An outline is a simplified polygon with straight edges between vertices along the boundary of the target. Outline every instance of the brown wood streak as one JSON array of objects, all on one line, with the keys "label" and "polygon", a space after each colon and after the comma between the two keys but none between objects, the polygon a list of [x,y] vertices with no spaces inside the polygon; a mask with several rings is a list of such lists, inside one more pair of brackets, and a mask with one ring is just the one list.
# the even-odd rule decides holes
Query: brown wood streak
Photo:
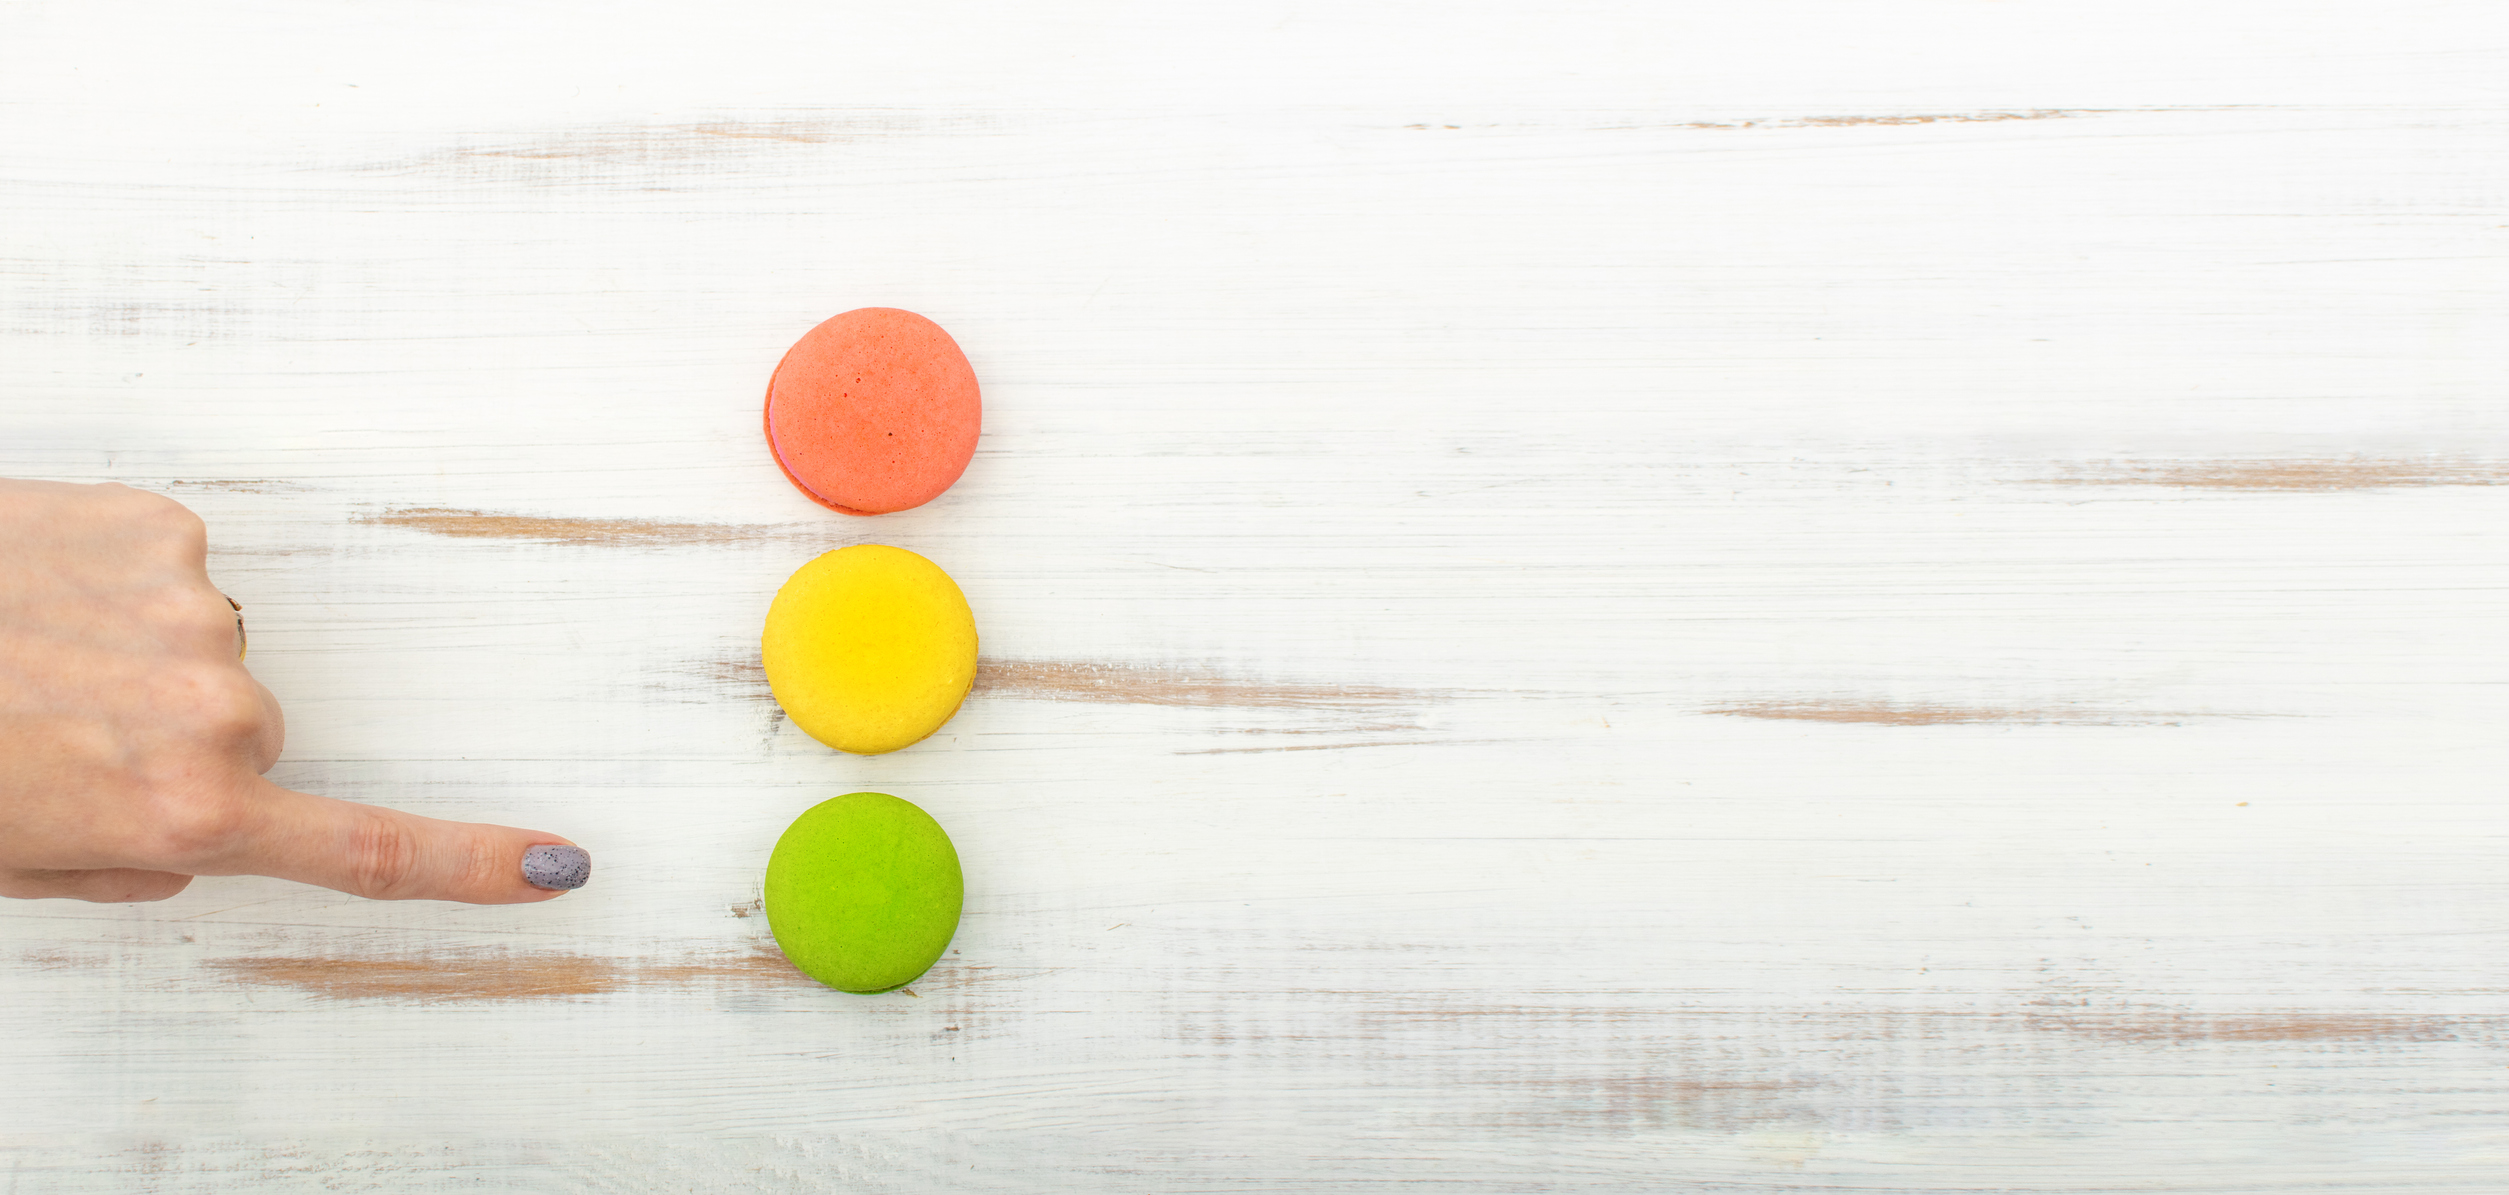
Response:
[{"label": "brown wood streak", "polygon": [[[794,968],[773,946],[758,941],[746,953],[728,952],[661,961],[560,952],[532,954],[481,950],[461,950],[366,956],[251,956],[210,959],[205,965],[229,982],[253,986],[290,988],[325,1000],[382,999],[422,1003],[567,999],[604,995],[631,989],[718,986],[828,990]],[[984,985],[1033,979],[1056,969],[1003,972],[992,966],[959,962],[946,957],[912,985],[928,992],[954,992]],[[109,965],[104,958],[54,953],[36,963],[48,969],[89,969]]]},{"label": "brown wood streak", "polygon": [[362,524],[393,527],[454,538],[627,546],[746,543],[776,540],[801,535],[816,529],[810,524],[751,524],[679,523],[642,519],[608,519],[519,515],[458,508],[428,507],[392,507],[382,512],[357,515],[354,521]]},{"label": "brown wood streak", "polygon": [[[978,698],[1285,711],[1323,715],[1321,725],[1248,727],[1236,729],[1240,734],[1311,735],[1419,734],[1427,729],[1416,716],[1420,705],[1465,695],[1457,691],[1421,690],[1369,685],[1269,682],[1172,667],[1070,661],[980,659],[968,699]],[[751,700],[774,701],[762,663],[754,657],[707,662],[690,670]],[[1171,754],[1201,755],[1299,752],[1407,745],[1453,745],[1474,740],[1404,738],[1185,750]]]},{"label": "brown wood streak", "polygon": [[1761,701],[1728,703],[1703,709],[1704,714],[1775,720],[1902,726],[1918,726],[1992,723],[2028,725],[2086,725],[2119,726],[2173,725],[2190,718],[2229,716],[2166,712],[2104,711],[2060,707],[1978,707],[1852,699]]},{"label": "brown wood streak", "polygon": [[2070,476],[2024,479],[2027,484],[2082,486],[2156,486],[2192,489],[2317,492],[2365,489],[2509,485],[2509,463],[2473,460],[2391,460],[2345,458],[2341,459],[2239,459],[2167,462],[2124,462],[2089,466]]},{"label": "brown wood streak", "polygon": [[411,955],[346,957],[327,956],[235,957],[209,960],[205,965],[231,981],[248,985],[291,988],[326,999],[399,999],[424,1003],[572,998],[603,994],[635,987],[686,986],[700,983],[815,987],[776,952],[761,946],[751,952],[656,962],[564,952],[530,953],[455,951]]},{"label": "brown wood streak", "polygon": [[1156,705],[1257,708],[1350,709],[1419,704],[1456,695],[1448,692],[1341,683],[1291,683],[1260,681],[1174,667],[1049,660],[1011,660],[990,658],[980,661],[973,693],[1004,698]]},{"label": "brown wood streak", "polygon": [[[1370,712],[1397,720],[1406,708],[1463,695],[1457,692],[1336,683],[1293,683],[1262,681],[1176,667],[1065,660],[1022,660],[988,657],[980,659],[969,696],[1005,699],[1172,706]],[[762,662],[755,655],[695,664],[686,670],[761,700],[772,699]],[[1415,722],[1394,720],[1344,727],[1301,729],[1266,729],[1265,733],[1332,733],[1369,730],[1419,731]]]}]

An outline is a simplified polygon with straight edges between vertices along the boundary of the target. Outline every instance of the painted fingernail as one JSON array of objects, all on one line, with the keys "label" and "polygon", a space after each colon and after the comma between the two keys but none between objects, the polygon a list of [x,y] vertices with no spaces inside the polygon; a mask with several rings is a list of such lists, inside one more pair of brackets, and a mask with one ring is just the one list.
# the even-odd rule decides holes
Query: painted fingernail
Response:
[{"label": "painted fingernail", "polygon": [[527,850],[522,862],[523,877],[530,885],[547,890],[570,890],[582,887],[589,879],[591,864],[588,852],[578,847],[562,845],[538,845]]}]

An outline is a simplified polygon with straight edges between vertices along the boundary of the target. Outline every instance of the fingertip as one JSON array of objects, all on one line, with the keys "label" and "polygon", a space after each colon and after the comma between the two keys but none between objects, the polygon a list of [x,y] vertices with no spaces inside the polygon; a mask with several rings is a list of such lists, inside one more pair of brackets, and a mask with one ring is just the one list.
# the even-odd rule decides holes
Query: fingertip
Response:
[{"label": "fingertip", "polygon": [[526,849],[521,862],[521,876],[532,888],[562,893],[580,888],[588,882],[591,874],[591,859],[588,852],[575,845],[541,843]]}]

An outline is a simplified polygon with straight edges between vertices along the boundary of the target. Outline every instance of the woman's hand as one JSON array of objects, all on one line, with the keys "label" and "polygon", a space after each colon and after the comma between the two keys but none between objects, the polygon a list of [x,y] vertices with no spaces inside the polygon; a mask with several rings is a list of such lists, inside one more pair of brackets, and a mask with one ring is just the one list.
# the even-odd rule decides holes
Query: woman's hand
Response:
[{"label": "woman's hand", "polygon": [[259,874],[300,881],[372,898],[520,904],[561,895],[525,880],[526,865],[543,882],[572,888],[589,868],[588,858],[559,836],[493,825],[448,822],[291,791],[262,778],[280,755],[285,731],[278,701],[244,669],[237,612],[207,578],[205,524],[179,502],[122,486],[0,480],[0,896],[146,902],[173,896],[198,875]]}]

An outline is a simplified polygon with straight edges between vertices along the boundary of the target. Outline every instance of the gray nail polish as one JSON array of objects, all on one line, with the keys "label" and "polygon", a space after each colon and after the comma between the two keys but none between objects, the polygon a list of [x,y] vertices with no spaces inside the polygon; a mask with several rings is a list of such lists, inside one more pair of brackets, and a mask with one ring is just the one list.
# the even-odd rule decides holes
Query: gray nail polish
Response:
[{"label": "gray nail polish", "polygon": [[589,879],[591,864],[588,852],[578,847],[561,845],[540,845],[528,849],[522,860],[522,876],[530,885],[547,890],[570,890],[582,887]]}]

